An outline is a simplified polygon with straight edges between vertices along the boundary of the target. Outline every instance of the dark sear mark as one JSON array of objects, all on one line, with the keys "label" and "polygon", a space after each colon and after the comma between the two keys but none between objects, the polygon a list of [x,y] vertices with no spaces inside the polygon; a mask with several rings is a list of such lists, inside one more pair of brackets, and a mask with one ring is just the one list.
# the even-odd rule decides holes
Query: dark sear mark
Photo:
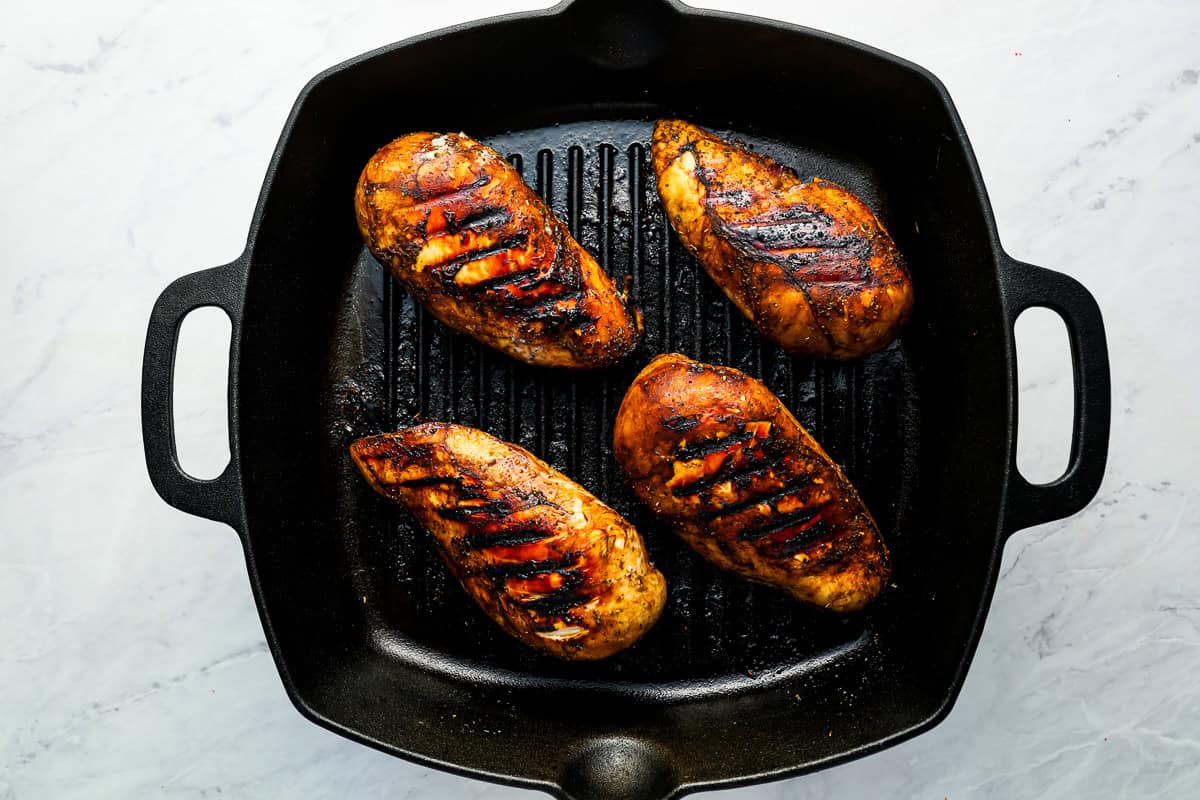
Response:
[{"label": "dark sear mark", "polygon": [[462,547],[469,550],[479,550],[500,547],[512,547],[535,543],[551,537],[553,533],[542,529],[518,528],[516,529],[488,532],[472,531],[458,540]]},{"label": "dark sear mark", "polygon": [[738,190],[710,191],[708,197],[710,205],[718,205],[735,208],[749,208],[754,200],[749,190],[739,189]]},{"label": "dark sear mark", "polygon": [[[574,621],[568,617],[568,611],[581,604],[581,599],[573,586],[569,588],[564,585],[550,593],[535,600],[521,601],[521,607],[544,617],[563,617],[565,621]],[[554,625],[549,625],[544,630],[554,630]]]},{"label": "dark sear mark", "polygon": [[662,421],[662,426],[674,432],[679,433],[685,432],[694,428],[701,423],[701,417],[698,415],[674,415],[667,418]]},{"label": "dark sear mark", "polygon": [[549,321],[554,319],[561,314],[570,311],[574,308],[560,308],[558,304],[572,303],[577,304],[583,299],[583,292],[579,290],[563,291],[561,287],[555,287],[554,293],[540,297],[534,302],[521,309],[522,316],[529,320]]},{"label": "dark sear mark", "polygon": [[[578,327],[593,320],[593,316],[582,307],[585,296],[578,259],[570,259],[571,250],[559,235],[554,262],[547,268],[536,266],[485,279],[464,288],[472,293],[489,291],[500,293],[514,318],[528,324],[541,324],[543,333],[551,334]],[[468,260],[476,260],[492,252],[478,251],[469,255]],[[499,243],[494,250],[500,251],[505,243]]]},{"label": "dark sear mark", "polygon": [[[413,478],[411,484],[417,486],[452,484],[459,487],[457,502],[453,505],[435,510],[442,518],[467,523],[471,527],[453,542],[463,552],[483,553],[538,543],[556,536],[555,531],[508,522],[513,527],[481,531],[478,526],[505,525],[505,519],[517,511],[543,506],[558,508],[537,491],[516,497],[507,495],[491,496],[460,476],[449,478]],[[585,574],[579,565],[580,553],[572,551],[561,558],[487,564],[481,570],[499,585],[514,579],[534,579],[557,574],[563,583],[545,593],[528,590],[520,592],[515,598],[523,608],[542,616],[561,615],[584,600],[576,594],[585,581]]]},{"label": "dark sear mark", "polygon": [[754,541],[777,534],[811,521],[821,513],[819,508],[803,508],[795,511],[766,517],[767,524],[757,527],[748,526],[738,531],[738,538],[743,541]]},{"label": "dark sear mark", "polygon": [[762,454],[756,451],[754,455],[761,455],[763,460],[755,460],[730,470],[724,465],[712,475],[701,478],[689,484],[675,487],[672,491],[673,496],[680,497],[694,495],[713,486],[729,481],[739,486],[748,484],[756,477],[763,475],[778,467],[783,458],[783,454]]},{"label": "dark sear mark", "polygon": [[722,438],[712,438],[680,448],[675,457],[677,461],[689,461],[724,452],[726,456],[711,475],[704,476],[671,489],[672,494],[677,497],[694,495],[713,486],[729,481],[739,488],[745,488],[757,477],[771,471],[780,466],[788,454],[788,447],[776,439],[763,435],[765,429],[759,429],[759,423],[747,423],[740,432],[730,434]]},{"label": "dark sear mark", "polygon": [[460,521],[474,521],[481,516],[488,520],[494,520],[513,512],[512,505],[505,500],[499,499],[477,504],[460,503],[454,506],[436,509],[436,513],[444,519]]},{"label": "dark sear mark", "polygon": [[738,470],[731,473],[726,479],[730,481],[738,489],[744,489],[750,485],[755,479],[765,474],[772,473],[780,466],[781,458],[778,458],[767,464],[751,469]]},{"label": "dark sear mark", "polygon": [[[491,181],[491,177],[487,175],[481,175],[480,177],[468,184],[438,191],[439,190],[426,191],[421,188],[419,180],[413,181],[415,185],[411,190],[412,197],[417,201],[414,205],[418,207],[436,202],[445,202],[449,199],[468,194],[486,185]],[[389,183],[374,184],[377,187],[408,190],[408,181],[396,181]]]},{"label": "dark sear mark", "polygon": [[584,600],[578,593],[579,588],[584,584],[583,574],[576,570],[561,572],[564,583],[550,592],[538,597],[519,600],[522,607],[543,616],[560,616],[565,614]]},{"label": "dark sear mark", "polygon": [[445,212],[447,220],[446,231],[451,234],[466,230],[477,232],[506,224],[512,221],[513,215],[507,208],[500,206],[477,208],[459,219],[455,219],[452,211]]},{"label": "dark sear mark", "polygon": [[796,486],[790,484],[778,489],[767,493],[749,497],[742,500],[725,505],[699,511],[699,518],[709,520],[722,516],[731,515],[762,504],[773,504],[777,501],[796,494]]},{"label": "dark sear mark", "polygon": [[443,476],[431,475],[417,478],[413,478],[397,482],[396,486],[407,488],[419,488],[440,485],[462,486],[462,480],[460,476]]},{"label": "dark sear mark", "polygon": [[430,269],[436,272],[446,284],[452,285],[457,274],[466,264],[476,261],[514,249],[524,247],[528,240],[528,232],[521,231],[493,244],[473,250],[460,253],[451,258],[439,263],[430,265]]},{"label": "dark sear mark", "polygon": [[817,519],[814,523],[801,529],[792,537],[782,542],[779,548],[779,556],[789,557],[794,555],[810,545],[822,539],[828,538],[834,535],[835,531],[828,526],[823,519]]},{"label": "dark sear mark", "polygon": [[581,554],[573,551],[558,559],[530,560],[522,562],[490,564],[484,567],[484,573],[497,582],[503,582],[513,578],[526,579],[554,573],[561,573],[577,570],[577,563]]},{"label": "dark sear mark", "polygon": [[527,283],[541,275],[538,267],[531,267],[485,279],[473,284],[469,288],[473,291],[502,290],[510,290],[514,288],[520,288],[518,284]]},{"label": "dark sear mark", "polygon": [[870,278],[869,260],[872,253],[872,243],[866,236],[854,235],[832,235],[833,218],[819,209],[796,205],[758,217],[735,222],[722,220],[717,223],[736,248],[750,258],[766,258],[786,268],[791,278],[814,283],[862,281]]},{"label": "dark sear mark", "polygon": [[780,209],[762,216],[749,218],[735,222],[725,221],[722,226],[734,242],[771,251],[790,248],[807,247],[826,247],[831,240],[830,231],[834,223],[830,215],[818,209],[797,205]]},{"label": "dark sear mark", "polygon": [[745,443],[755,439],[755,433],[751,431],[743,431],[731,434],[722,438],[715,438],[691,444],[686,445],[677,450],[674,457],[681,461],[690,461],[711,454],[724,451],[736,445]]},{"label": "dark sear mark", "polygon": [[576,303],[566,308],[556,309],[554,313],[546,313],[542,315],[531,315],[527,318],[531,321],[542,321],[545,325],[545,329],[549,332],[557,332],[578,327],[594,319]]}]

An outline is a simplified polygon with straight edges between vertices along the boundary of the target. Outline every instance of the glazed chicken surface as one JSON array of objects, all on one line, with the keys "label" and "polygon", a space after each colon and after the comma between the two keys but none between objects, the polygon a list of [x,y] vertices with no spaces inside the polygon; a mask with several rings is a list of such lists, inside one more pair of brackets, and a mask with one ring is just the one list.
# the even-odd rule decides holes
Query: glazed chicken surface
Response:
[{"label": "glazed chicken surface", "polygon": [[441,322],[519,360],[535,365],[580,368],[606,367],[621,360],[637,347],[643,326],[640,314],[593,258],[571,236],[566,227],[497,152],[463,134],[419,132],[400,137],[377,151],[363,170],[354,196],[358,228],[372,253],[414,297]]},{"label": "glazed chicken surface", "polygon": [[654,625],[663,608],[667,591],[663,575],[650,563],[641,536],[633,526],[590,493],[525,450],[473,428],[443,423],[422,423],[396,432],[356,440],[350,453],[373,489],[404,506],[434,537],[445,560],[466,591],[494,622],[524,644],[559,658],[577,660],[601,659],[628,647]]},{"label": "glazed chicken surface", "polygon": [[654,129],[651,148],[659,194],[668,217],[679,238],[728,297],[767,338],[794,354],[839,359],[858,357],[882,349],[894,339],[911,314],[914,293],[904,258],[874,213],[852,192],[819,177],[804,182],[788,167],[681,120],[659,120]]},{"label": "glazed chicken surface", "polygon": [[744,577],[780,588],[802,602],[840,612],[859,611],[880,593],[889,577],[889,555],[875,522],[846,476],[773,393],[762,383],[734,369],[705,364],[675,353],[656,357],[635,379],[619,409],[614,430],[614,454],[641,500],[701,556]]}]

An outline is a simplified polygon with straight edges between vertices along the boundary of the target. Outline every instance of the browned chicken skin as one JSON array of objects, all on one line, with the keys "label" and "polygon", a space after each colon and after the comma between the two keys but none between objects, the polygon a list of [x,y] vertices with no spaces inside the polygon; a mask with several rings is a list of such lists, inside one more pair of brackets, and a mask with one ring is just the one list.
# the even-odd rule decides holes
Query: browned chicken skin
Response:
[{"label": "browned chicken skin", "polygon": [[719,138],[680,119],[658,121],[652,137],[652,156],[663,206],[679,238],[731,300],[766,337],[792,353],[829,358],[851,358],[877,351],[892,341],[910,315],[914,296],[907,268],[891,237],[868,207],[850,191],[819,177],[805,183],[792,171],[768,158]]},{"label": "browned chicken skin", "polygon": [[890,573],[888,553],[873,519],[845,475],[786,408],[762,383],[736,370],[697,362],[679,354],[657,356],[636,378],[619,408],[614,431],[614,453],[640,498],[698,553],[718,566],[784,590],[801,601],[840,612],[858,611],[880,593]]},{"label": "browned chicken skin", "polygon": [[440,321],[520,360],[536,365],[587,368],[608,366],[627,356],[641,340],[641,315],[550,210],[496,151],[464,135],[421,132],[400,137],[379,150],[367,164],[356,187],[355,206],[359,229],[375,257],[389,267],[396,279]]},{"label": "browned chicken skin", "polygon": [[664,577],[649,561],[641,537],[633,526],[587,491],[523,449],[472,428],[447,423],[423,423],[392,433],[360,439],[351,445],[351,454],[370,484],[379,493],[402,504],[434,536],[449,567],[476,602],[503,629],[526,645],[564,659],[585,660],[604,658],[629,646],[653,626],[662,611],[666,593]]}]

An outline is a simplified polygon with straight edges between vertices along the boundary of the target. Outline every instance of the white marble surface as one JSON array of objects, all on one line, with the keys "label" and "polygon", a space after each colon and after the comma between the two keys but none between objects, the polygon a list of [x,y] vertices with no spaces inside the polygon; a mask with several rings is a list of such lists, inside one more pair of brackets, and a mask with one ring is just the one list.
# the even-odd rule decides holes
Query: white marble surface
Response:
[{"label": "white marble surface", "polygon": [[[352,744],[305,722],[289,705],[265,648],[236,537],[222,526],[183,515],[161,503],[145,478],[138,421],[139,373],[145,321],[155,295],[174,277],[238,255],[266,164],[295,95],[312,74],[349,56],[405,36],[495,12],[546,5],[536,0],[405,2],[180,2],[173,0],[64,1],[6,5],[0,24],[0,588],[0,798],[181,797],[534,797],[418,767]],[[707,0],[707,4],[796,21],[870,43],[924,64],[947,83],[973,140],[1007,249],[1019,258],[1068,272],[1092,288],[1106,312],[1115,388],[1110,469],[1097,503],[1073,519],[1027,531],[1011,541],[985,634],[959,703],[941,727],[900,747],[816,775],[720,795],[761,798],[1191,798],[1200,796],[1200,625],[1199,352],[1193,332],[1200,203],[1200,5],[1191,0],[962,3],[957,0],[794,2]],[[1069,407],[1060,338],[1033,338],[1022,354],[1022,384],[1060,413]],[[1024,464],[1044,478],[1064,456],[1062,417],[1023,420]],[[200,461],[219,468],[222,408],[189,401],[182,439]],[[202,350],[193,362],[218,368],[222,353]]]}]

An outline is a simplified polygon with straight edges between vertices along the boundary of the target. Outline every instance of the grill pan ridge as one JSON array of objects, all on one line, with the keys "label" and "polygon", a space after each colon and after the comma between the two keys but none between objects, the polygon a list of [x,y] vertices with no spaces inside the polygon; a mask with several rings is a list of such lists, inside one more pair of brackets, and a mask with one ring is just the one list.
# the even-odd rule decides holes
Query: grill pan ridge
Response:
[{"label": "grill pan ridge", "polygon": [[[707,787],[736,785],[818,769],[897,743],[944,719],[962,686],[990,604],[1005,540],[1019,529],[1072,515],[1093,498],[1105,471],[1111,399],[1103,321],[1093,296],[1069,276],[1016,261],[1000,247],[985,190],[965,132],[944,87],[922,68],[862,45],[796,26],[688,8],[675,0],[569,0],[555,7],[419,36],[346,62],[315,77],[297,99],[268,170],[244,253],[228,265],[185,275],[163,290],[151,313],[141,377],[143,440],[150,479],[168,504],[237,529],[266,638],[291,701],[310,720],[366,745],[461,774],[535,788],[572,800],[660,799]],[[650,357],[674,351],[760,376],[844,468],[879,523],[893,556],[893,585],[863,613],[841,617],[800,606],[773,590],[726,575],[697,557],[636,502],[611,454],[611,426],[624,391]],[[669,602],[657,626],[632,648],[604,662],[568,664],[528,651],[490,624],[448,575],[428,535],[364,484],[345,451],[352,439],[433,418],[475,426],[524,446],[586,487],[637,525],[669,583]],[[645,313],[645,341],[626,364],[593,373],[552,370],[519,364],[447,329],[414,304],[364,248],[350,209],[354,183],[370,154],[396,135],[419,130],[464,130],[504,154]],[[647,148],[654,119],[677,116],[732,137],[798,171],[843,184],[875,210],[911,266],[917,308],[901,338],[882,352],[845,364],[793,358],[763,340],[677,241],[659,205]],[[1069,330],[1076,400],[1069,467],[1056,482],[1032,486],[1015,469],[1017,380],[1013,324],[1033,305],[1056,310]],[[220,306],[232,320],[229,383],[230,464],[213,481],[194,480],[177,463],[171,403],[175,348],[180,325],[191,309]]]}]

